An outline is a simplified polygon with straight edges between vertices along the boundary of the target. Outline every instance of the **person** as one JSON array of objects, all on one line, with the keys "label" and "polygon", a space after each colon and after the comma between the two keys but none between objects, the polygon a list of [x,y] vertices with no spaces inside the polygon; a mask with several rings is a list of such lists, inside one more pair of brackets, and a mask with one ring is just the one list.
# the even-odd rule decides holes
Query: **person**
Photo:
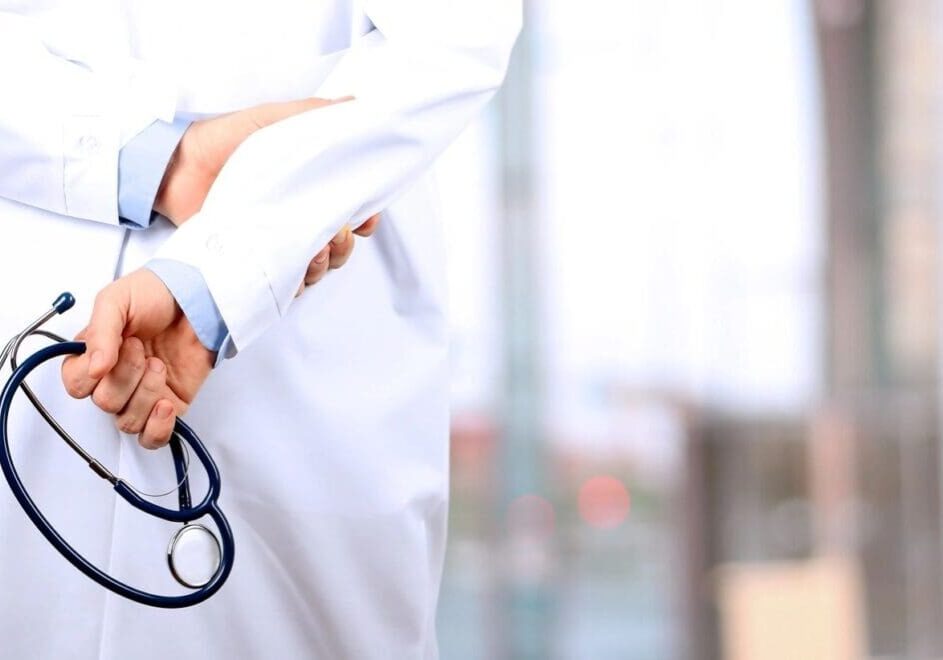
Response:
[{"label": "person", "polygon": [[[148,490],[173,487],[174,474],[166,451],[148,452],[167,443],[176,416],[183,414],[211,450],[223,475],[222,502],[237,541],[235,567],[223,590],[200,606],[179,610],[150,609],[111,594],[80,574],[44,541],[10,497],[0,497],[0,628],[4,658],[303,658],[436,658],[435,611],[445,543],[448,480],[447,351],[443,241],[429,166],[500,87],[522,17],[518,0],[365,0],[278,0],[274,3],[92,3],[52,0],[35,4],[0,2],[0,86],[0,233],[5,304],[0,311],[0,332],[12,336],[64,289],[74,292],[79,303],[51,329],[85,339],[87,353],[31,375],[30,383],[76,437],[110,469]],[[14,459],[34,499],[71,544],[109,573],[145,589],[177,594],[163,556],[175,525],[141,517],[79,461],[19,397],[9,421]],[[373,236],[353,248],[352,231]]]}]

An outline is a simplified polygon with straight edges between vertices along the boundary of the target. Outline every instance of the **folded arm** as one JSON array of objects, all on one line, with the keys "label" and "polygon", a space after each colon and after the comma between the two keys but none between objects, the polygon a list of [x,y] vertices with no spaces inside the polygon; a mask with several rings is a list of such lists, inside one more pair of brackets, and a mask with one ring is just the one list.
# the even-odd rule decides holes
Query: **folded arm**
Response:
[{"label": "folded arm", "polygon": [[[105,287],[96,298],[92,320],[79,336],[87,341],[87,352],[64,360],[62,376],[68,392],[79,399],[90,396],[100,408],[115,415],[116,426],[128,433],[138,433],[142,446],[159,447],[169,439],[175,416],[184,413],[207,375],[227,337],[226,327],[199,271],[187,264],[170,260],[157,260]],[[331,101],[313,98],[284,103],[265,104],[212,119],[195,122],[153,123],[122,148],[119,160],[118,194],[121,217],[129,226],[144,229],[149,226],[156,208],[178,226],[185,223],[200,207],[217,174],[238,144],[255,130],[302,111],[327,106]],[[351,230],[344,228],[310,260],[301,289],[317,282],[328,269],[340,267],[349,258],[354,242]],[[378,221],[376,216],[355,230],[361,236],[370,236]]]},{"label": "folded arm", "polygon": [[[346,223],[356,227],[385,207],[430,165],[491,97],[503,80],[509,56],[520,26],[520,0],[366,0],[366,11],[376,28],[344,55],[316,94],[330,98],[353,96],[353,100],[290,116],[249,135],[227,159],[195,213],[173,233],[155,256],[192,267],[204,280],[238,350],[244,348],[280,318],[310,274],[311,260]],[[161,433],[145,433],[142,443],[154,447],[167,440],[174,412],[182,414],[209,372],[211,361],[174,299],[152,272],[140,270],[117,280],[100,293],[85,335],[90,349],[85,355],[66,363],[63,376],[73,397],[93,394],[98,405],[121,416],[121,410],[149,410]],[[143,360],[130,356],[161,356],[171,396],[157,395],[144,385]],[[122,428],[135,429],[142,423],[137,413]],[[132,335],[145,341],[142,346],[124,341]],[[144,404],[134,404],[139,390],[145,390]]]},{"label": "folded arm", "polygon": [[354,96],[356,100],[297,115],[257,132],[238,147],[210,191],[200,211],[159,249],[158,256],[188,263],[201,271],[239,350],[247,346],[285,313],[305,272],[310,256],[347,222],[358,223],[389,204],[398,192],[417,178],[467,124],[502,83],[510,52],[520,26],[520,3],[515,0],[399,0],[367,1],[366,10],[376,29],[350,48],[316,94],[324,97]]}]

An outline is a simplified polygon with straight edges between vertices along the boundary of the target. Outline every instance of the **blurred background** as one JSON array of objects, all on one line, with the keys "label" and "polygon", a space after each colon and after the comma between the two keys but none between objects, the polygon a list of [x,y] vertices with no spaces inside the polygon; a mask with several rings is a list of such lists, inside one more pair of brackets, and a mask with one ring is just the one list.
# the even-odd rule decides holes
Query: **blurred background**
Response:
[{"label": "blurred background", "polygon": [[623,0],[528,0],[526,22],[504,92],[443,158],[438,168],[450,244],[453,332],[452,502],[449,545],[438,619],[442,658],[821,659],[943,657],[943,525],[941,521],[940,304],[943,116],[943,3],[938,0]]}]

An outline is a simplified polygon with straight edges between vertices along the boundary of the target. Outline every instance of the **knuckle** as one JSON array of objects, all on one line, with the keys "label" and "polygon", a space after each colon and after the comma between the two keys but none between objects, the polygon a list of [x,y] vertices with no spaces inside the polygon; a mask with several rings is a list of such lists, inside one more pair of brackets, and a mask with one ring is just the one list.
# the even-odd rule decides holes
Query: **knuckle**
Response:
[{"label": "knuckle", "polygon": [[75,384],[69,384],[66,389],[69,395],[73,398],[78,399],[82,399],[86,397],[84,390],[79,386]]},{"label": "knuckle", "polygon": [[92,393],[92,399],[96,406],[105,411],[113,414],[118,412],[121,407],[118,401],[108,392],[99,387]]},{"label": "knuckle", "polygon": [[63,373],[63,383],[68,394],[73,398],[83,398],[87,396],[87,394],[83,380],[78,376],[74,374],[67,374]]},{"label": "knuckle", "polygon": [[142,425],[136,417],[132,415],[126,415],[118,418],[116,422],[117,429],[126,434],[132,434],[139,433],[142,429]]},{"label": "knuckle", "polygon": [[133,337],[129,337],[123,342],[121,353],[121,360],[136,371],[143,370],[146,364],[146,357],[143,344],[140,339]]},{"label": "knuckle", "polygon": [[124,357],[123,360],[134,372],[138,373],[144,371],[146,363],[146,359],[142,348],[141,352],[133,352]]},{"label": "knuckle", "polygon": [[152,371],[148,370],[141,381],[140,386],[144,391],[150,394],[156,394],[160,392],[165,384],[165,379],[163,374],[158,374]]},{"label": "knuckle", "polygon": [[94,298],[93,307],[100,307],[110,302],[110,300],[112,293],[113,285],[108,285],[97,293]]},{"label": "knuckle", "polygon": [[140,338],[132,336],[124,339],[122,346],[122,349],[129,354],[137,354],[144,355],[144,344]]}]

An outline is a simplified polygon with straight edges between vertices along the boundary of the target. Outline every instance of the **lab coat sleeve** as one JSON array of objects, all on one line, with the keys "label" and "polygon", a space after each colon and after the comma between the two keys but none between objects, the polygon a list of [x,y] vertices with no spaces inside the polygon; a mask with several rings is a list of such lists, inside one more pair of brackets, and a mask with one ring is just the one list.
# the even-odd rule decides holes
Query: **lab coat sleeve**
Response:
[{"label": "lab coat sleeve", "polygon": [[179,119],[171,123],[156,121],[132,138],[119,152],[118,167],[117,201],[119,218],[124,226],[135,230],[148,229],[158,214],[153,207],[168,165],[184,133],[191,124],[189,120]]},{"label": "lab coat sleeve", "polygon": [[0,107],[0,197],[72,217],[118,225],[117,180],[119,150],[124,144],[156,119],[172,122],[177,100],[176,88],[165,75],[135,59],[116,56],[110,41],[89,36],[73,22],[52,12],[44,18],[0,12]]},{"label": "lab coat sleeve", "polygon": [[223,349],[229,338],[228,330],[201,274],[192,266],[177,262],[156,259],[148,262],[145,267],[156,275],[164,284],[173,296],[202,344],[210,351],[218,353]]},{"label": "lab coat sleeve", "polygon": [[312,257],[346,223],[358,224],[389,205],[395,196],[418,177],[488,101],[504,79],[511,50],[521,26],[520,0],[367,0],[366,11],[375,29],[360,39],[342,57],[315,95],[334,99],[351,94],[356,99],[304,113],[262,129],[245,141],[227,162],[199,212],[172,235],[156,256],[191,264],[201,271],[226,323],[236,349],[242,350],[287,312]]}]

